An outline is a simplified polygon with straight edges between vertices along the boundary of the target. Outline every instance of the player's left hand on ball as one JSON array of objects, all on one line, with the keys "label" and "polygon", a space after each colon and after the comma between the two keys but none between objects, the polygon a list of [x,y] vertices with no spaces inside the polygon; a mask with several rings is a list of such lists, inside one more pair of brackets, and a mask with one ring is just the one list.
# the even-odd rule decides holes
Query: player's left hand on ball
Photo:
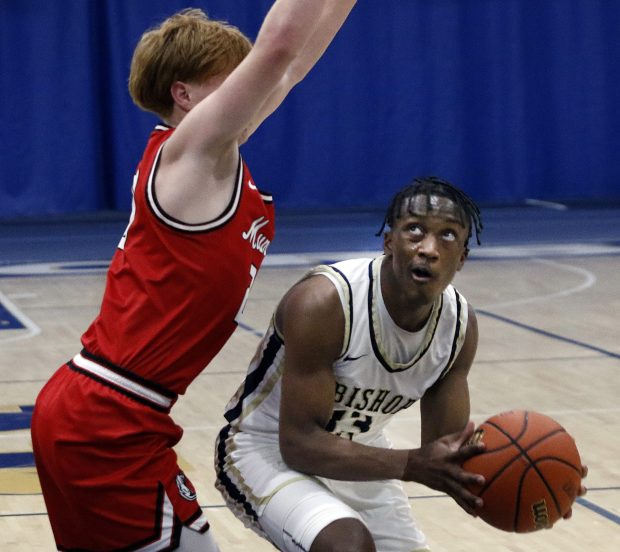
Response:
[{"label": "player's left hand on ball", "polygon": [[[579,496],[584,496],[587,492],[587,487],[586,487],[582,484],[577,494]],[[586,478],[588,473],[588,468],[585,464],[582,467],[582,474],[581,476],[582,480]],[[572,508],[567,511],[567,512],[563,517],[563,519],[567,520],[571,518],[572,516]]]}]

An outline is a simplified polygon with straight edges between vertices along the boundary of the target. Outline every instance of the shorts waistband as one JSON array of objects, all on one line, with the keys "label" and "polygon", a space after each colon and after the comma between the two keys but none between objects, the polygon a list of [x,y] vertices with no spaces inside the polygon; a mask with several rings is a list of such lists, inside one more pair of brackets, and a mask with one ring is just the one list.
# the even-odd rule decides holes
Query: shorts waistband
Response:
[{"label": "shorts waistband", "polygon": [[169,410],[176,400],[176,395],[170,397],[163,394],[121,374],[114,370],[82,355],[82,353],[77,353],[69,363],[82,372],[104,382],[141,402],[159,409]]}]

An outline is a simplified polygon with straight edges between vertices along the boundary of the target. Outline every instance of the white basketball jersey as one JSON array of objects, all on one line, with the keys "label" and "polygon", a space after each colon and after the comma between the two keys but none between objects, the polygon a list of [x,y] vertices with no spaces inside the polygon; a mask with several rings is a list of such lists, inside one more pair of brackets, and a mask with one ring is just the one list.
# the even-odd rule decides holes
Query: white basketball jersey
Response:
[{"label": "white basketball jersey", "polygon": [[[466,300],[454,287],[448,286],[435,302],[427,324],[420,332],[407,332],[393,323],[383,303],[380,285],[380,269],[383,256],[375,259],[357,259],[316,267],[305,277],[322,275],[330,279],[338,289],[345,317],[345,336],[341,354],[334,364],[336,384],[333,416],[325,429],[346,438],[365,443],[375,441],[393,414],[412,405],[423,396],[424,392],[449,371],[464,342],[468,313]],[[284,343],[272,321],[251,364],[245,381],[227,406],[226,417],[234,430],[277,436],[280,400],[281,380],[285,351]]]}]

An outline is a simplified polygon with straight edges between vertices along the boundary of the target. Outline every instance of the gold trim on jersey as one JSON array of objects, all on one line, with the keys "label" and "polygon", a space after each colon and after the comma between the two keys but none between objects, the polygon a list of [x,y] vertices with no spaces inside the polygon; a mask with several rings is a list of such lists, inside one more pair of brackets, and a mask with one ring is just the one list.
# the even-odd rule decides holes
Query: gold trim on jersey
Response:
[{"label": "gold trim on jersey", "polygon": [[392,360],[386,351],[382,340],[377,297],[381,294],[380,283],[380,272],[382,263],[384,256],[380,256],[373,260],[371,271],[372,276],[370,280],[368,293],[372,295],[371,309],[369,320],[371,326],[370,330],[373,343],[373,348],[382,364],[389,370],[395,372],[402,371],[410,368],[420,360],[429,348],[438,326],[443,306],[443,293],[434,301],[427,328],[426,334],[415,355],[411,360],[405,363],[399,363]]},{"label": "gold trim on jersey", "polygon": [[348,350],[350,343],[353,320],[353,303],[351,286],[345,276],[339,271],[332,266],[328,265],[318,265],[307,273],[303,279],[316,275],[323,275],[330,279],[335,286],[340,296],[342,306],[347,305],[349,308],[343,308],[343,312],[345,319],[344,336],[341,350],[339,354],[338,359],[342,358]]}]

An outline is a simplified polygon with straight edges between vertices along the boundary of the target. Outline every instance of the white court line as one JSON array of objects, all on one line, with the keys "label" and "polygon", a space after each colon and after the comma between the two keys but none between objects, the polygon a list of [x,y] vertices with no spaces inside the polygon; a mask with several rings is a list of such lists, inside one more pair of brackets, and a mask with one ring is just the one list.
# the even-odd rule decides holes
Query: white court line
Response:
[{"label": "white court line", "polygon": [[22,325],[26,327],[28,331],[15,336],[3,337],[0,340],[1,343],[3,343],[22,340],[31,338],[37,335],[41,334],[41,329],[29,318],[4,294],[0,290],[0,302]]},{"label": "white court line", "polygon": [[585,290],[593,286],[597,280],[596,276],[591,271],[581,268],[562,264],[555,261],[540,259],[533,259],[537,263],[555,267],[565,271],[570,272],[584,276],[584,281],[576,286],[559,291],[546,294],[527,297],[499,303],[495,303],[475,307],[487,310],[510,306],[520,305],[545,301],[559,297],[563,297],[575,294]]},{"label": "white court line", "polygon": [[[517,258],[536,259],[543,257],[575,257],[605,255],[620,255],[620,246],[611,244],[587,243],[566,243],[564,244],[540,244],[473,247],[469,255],[469,260],[513,259]],[[109,260],[81,261],[18,264],[0,265],[0,276],[7,277],[49,275],[72,275],[105,273],[109,264]],[[381,249],[362,251],[328,251],[308,253],[269,253],[263,263],[263,267],[276,267],[310,266],[327,261],[332,262],[342,260],[364,257],[372,258],[381,254]]]}]

